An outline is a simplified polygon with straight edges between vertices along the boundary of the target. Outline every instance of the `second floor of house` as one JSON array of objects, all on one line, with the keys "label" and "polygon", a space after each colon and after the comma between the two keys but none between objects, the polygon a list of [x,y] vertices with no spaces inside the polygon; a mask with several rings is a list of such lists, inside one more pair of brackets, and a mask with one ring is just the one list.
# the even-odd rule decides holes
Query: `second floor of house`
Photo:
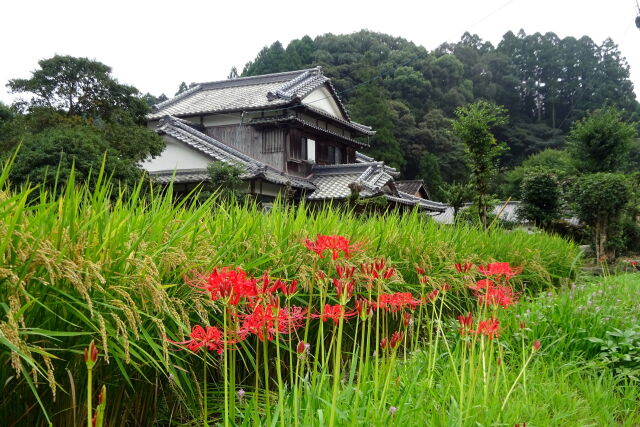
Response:
[{"label": "second floor of house", "polygon": [[[149,115],[149,128],[156,128],[161,118],[168,115],[184,120],[199,131],[259,161],[287,174],[302,177],[309,175],[313,165],[351,164],[356,162],[356,152],[365,148],[374,132],[371,128],[352,121],[330,82],[319,68],[306,70],[243,78],[194,85],[188,90],[172,99],[157,105],[153,113]],[[160,157],[156,168],[166,167],[173,160]]]}]

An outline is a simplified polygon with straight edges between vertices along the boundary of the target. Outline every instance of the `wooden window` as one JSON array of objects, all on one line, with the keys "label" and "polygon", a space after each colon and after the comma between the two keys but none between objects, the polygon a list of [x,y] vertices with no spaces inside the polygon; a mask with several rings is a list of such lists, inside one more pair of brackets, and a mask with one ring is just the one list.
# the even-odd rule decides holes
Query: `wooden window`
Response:
[{"label": "wooden window", "polygon": [[290,158],[300,160],[305,160],[307,157],[307,138],[304,137],[300,138],[292,138],[290,142],[290,148],[289,152]]},{"label": "wooden window", "polygon": [[267,129],[262,131],[262,153],[273,153],[282,152],[284,149],[284,129]]}]

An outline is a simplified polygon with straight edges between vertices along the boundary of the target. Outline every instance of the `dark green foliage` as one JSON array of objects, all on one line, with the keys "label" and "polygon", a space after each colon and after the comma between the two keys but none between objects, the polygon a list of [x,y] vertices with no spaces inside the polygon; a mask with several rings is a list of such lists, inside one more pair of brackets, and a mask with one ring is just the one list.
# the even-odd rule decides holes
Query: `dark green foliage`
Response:
[{"label": "dark green foliage", "polygon": [[117,149],[113,148],[100,130],[89,125],[78,123],[48,128],[41,132],[27,136],[20,148],[10,175],[11,179],[14,184],[29,182],[38,184],[42,183],[53,185],[56,179],[59,185],[65,185],[73,167],[77,178],[84,180],[92,173],[97,174],[104,159],[104,168],[107,174],[112,176],[114,180],[130,184],[134,184],[139,178],[141,173],[134,160],[123,157]]},{"label": "dark green foliage", "polygon": [[636,123],[629,123],[624,120],[622,111],[612,107],[597,110],[584,119],[574,124],[568,137],[569,143],[568,149],[579,171],[587,173],[606,172],[612,172],[619,171],[626,164],[630,144],[637,135]]},{"label": "dark green foliage", "polygon": [[[53,176],[58,173],[58,184],[65,184],[73,164],[76,175],[83,179],[91,173],[97,173],[104,161],[105,172],[118,182],[131,184],[138,180],[142,172],[138,165],[150,156],[159,155],[165,147],[162,138],[144,126],[146,113],[150,111],[150,104],[161,101],[162,97],[156,98],[148,94],[140,97],[138,90],[133,87],[120,84],[111,76],[109,67],[97,61],[67,56],[56,56],[39,62],[40,68],[33,72],[30,79],[12,79],[8,85],[13,92],[25,92],[33,94],[29,101],[22,101],[11,109],[0,106],[0,159],[8,156],[20,146],[11,175],[12,182],[16,184],[30,182],[54,184]],[[18,111],[17,107],[26,107],[26,111]]]},{"label": "dark green foliage", "polygon": [[226,199],[232,198],[238,201],[242,196],[240,189],[243,183],[241,177],[243,172],[241,168],[235,165],[222,162],[213,162],[208,165],[207,171],[209,175],[209,179],[214,191],[218,192]]},{"label": "dark green foliage", "polygon": [[[322,66],[349,108],[358,108],[357,120],[377,127],[381,121],[384,129],[367,153],[376,156],[383,154],[383,159],[400,167],[404,178],[420,177],[419,162],[425,152],[435,154],[444,182],[463,181],[469,173],[460,159],[462,151],[459,142],[448,134],[450,125],[445,122],[451,119],[456,108],[480,99],[485,99],[506,107],[510,117],[510,126],[496,130],[496,137],[509,147],[500,157],[501,165],[513,168],[529,156],[549,148],[563,148],[565,135],[573,122],[581,118],[589,111],[607,105],[615,105],[625,110],[628,117],[640,117],[640,107],[633,94],[628,65],[610,39],[599,45],[587,37],[562,39],[552,33],[527,35],[524,31],[506,33],[497,48],[475,35],[465,33],[459,43],[445,44],[431,52],[404,39],[367,31],[345,35],[324,34],[313,39],[307,36],[291,41],[285,49],[279,42],[264,48],[255,59],[244,67],[242,76]],[[379,118],[389,114],[389,108],[392,114],[393,128]],[[370,106],[363,108],[374,96],[380,99]],[[361,90],[356,87],[366,82],[367,89]]]},{"label": "dark green foliage", "polygon": [[555,174],[560,181],[577,173],[573,162],[567,150],[547,149],[531,156],[525,160],[522,164],[504,174],[502,180],[499,191],[502,198],[506,198],[511,197],[516,199],[520,199],[521,195],[520,191],[522,182],[527,173],[534,170],[543,170]]},{"label": "dark green foliage", "polygon": [[559,217],[561,203],[560,198],[561,194],[560,187],[557,177],[553,173],[543,170],[529,171],[525,176],[521,185],[521,198],[522,204],[519,209],[518,214],[523,218],[531,221],[544,228],[548,227],[551,222]]},{"label": "dark green foliage", "polygon": [[575,211],[580,219],[592,227],[595,240],[596,254],[597,258],[606,257],[605,249],[610,236],[610,227],[618,223],[631,197],[630,185],[625,175],[609,173],[597,173],[583,176],[576,181],[571,196]]},{"label": "dark green foliage", "polygon": [[483,226],[487,227],[487,199],[490,192],[490,184],[496,173],[497,161],[499,156],[504,149],[504,144],[498,142],[493,134],[492,129],[506,124],[508,119],[506,115],[506,110],[502,107],[482,100],[465,107],[461,107],[456,110],[457,120],[453,122],[453,130],[461,141],[465,144],[466,159],[471,172],[471,182],[474,188],[480,221]]},{"label": "dark green foliage", "polygon": [[106,120],[114,120],[114,114],[123,111],[128,112],[136,123],[142,124],[145,119],[145,115],[149,110],[146,103],[138,96],[140,92],[136,88],[118,83],[110,74],[111,68],[99,62],[90,59],[56,55],[52,58],[38,61],[40,68],[32,72],[32,76],[27,79],[11,79],[7,85],[13,93],[30,93],[33,97],[28,101],[23,101],[27,107],[44,107],[65,112],[69,116],[78,115]]},{"label": "dark green foliage", "polygon": [[440,189],[443,196],[444,201],[454,209],[454,220],[455,221],[460,210],[466,203],[472,200],[473,194],[473,187],[467,183],[454,183],[442,185]]}]

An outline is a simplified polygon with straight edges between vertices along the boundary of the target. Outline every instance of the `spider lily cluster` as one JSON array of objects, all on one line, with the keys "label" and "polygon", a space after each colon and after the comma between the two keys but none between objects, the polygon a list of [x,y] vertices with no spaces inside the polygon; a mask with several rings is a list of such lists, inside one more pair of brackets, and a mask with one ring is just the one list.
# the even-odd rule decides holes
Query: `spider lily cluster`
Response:
[{"label": "spider lily cluster", "polygon": [[[474,358],[482,358],[483,374],[486,381],[491,370],[486,368],[488,360],[502,352],[493,350],[493,341],[501,335],[497,311],[517,303],[518,296],[507,282],[520,272],[505,263],[495,263],[475,268],[471,263],[457,264],[452,267],[465,278],[482,275],[469,289],[478,301],[478,321],[470,313],[459,317],[461,346],[452,348],[442,329],[444,301],[451,288],[448,284],[432,285],[424,267],[416,267],[419,286],[406,287],[420,292],[393,292],[403,281],[396,269],[384,258],[354,262],[354,254],[363,255],[362,244],[352,244],[346,237],[318,235],[316,239],[303,242],[315,258],[309,272],[298,279],[272,277],[266,272],[255,277],[237,266],[216,267],[208,274],[197,277],[191,285],[222,308],[222,325],[194,325],[188,339],[170,342],[196,353],[204,351],[204,384],[206,397],[207,352],[215,352],[221,359],[224,382],[224,409],[216,415],[227,425],[234,424],[240,418],[253,417],[255,423],[278,421],[281,425],[306,424],[315,415],[299,405],[302,396],[324,386],[331,388],[329,426],[337,423],[337,400],[346,365],[350,362],[351,375],[359,381],[373,381],[373,399],[393,417],[398,409],[387,398],[396,359],[424,347],[429,347],[430,377],[434,372],[440,344],[444,345],[453,364],[453,352],[462,350],[462,363],[454,366],[462,391],[465,374],[473,371]],[[251,351],[253,378],[238,385],[238,350]],[[293,393],[293,405],[285,417],[284,396]],[[204,398],[203,422],[206,427],[210,415]],[[351,405],[357,408],[359,396],[357,392]],[[460,403],[463,412],[464,394],[461,390]],[[277,406],[274,400],[277,387]]]}]

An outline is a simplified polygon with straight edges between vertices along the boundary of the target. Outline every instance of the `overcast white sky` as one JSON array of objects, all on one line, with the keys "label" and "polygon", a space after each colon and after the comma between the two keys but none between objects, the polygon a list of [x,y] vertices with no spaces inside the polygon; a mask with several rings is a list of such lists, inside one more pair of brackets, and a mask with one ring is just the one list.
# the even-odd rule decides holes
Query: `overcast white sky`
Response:
[{"label": "overcast white sky", "polygon": [[0,9],[0,100],[8,104],[12,99],[4,85],[10,78],[27,77],[37,66],[37,61],[58,54],[89,57],[110,65],[118,81],[136,86],[143,93],[174,95],[181,80],[188,83],[224,79],[234,64],[239,70],[265,46],[279,39],[285,46],[291,40],[307,34],[312,37],[329,32],[337,34],[354,32],[364,28],[403,37],[431,50],[446,41],[457,41],[466,29],[496,44],[505,32],[522,28],[528,33],[554,31],[559,37],[588,35],[598,44],[609,36],[617,43],[631,66],[631,76],[638,94],[640,86],[640,30],[635,27],[635,0],[535,0],[479,0],[407,1],[403,0],[371,1],[328,0],[320,1],[273,1],[234,0],[226,1],[141,1],[5,0]]}]

